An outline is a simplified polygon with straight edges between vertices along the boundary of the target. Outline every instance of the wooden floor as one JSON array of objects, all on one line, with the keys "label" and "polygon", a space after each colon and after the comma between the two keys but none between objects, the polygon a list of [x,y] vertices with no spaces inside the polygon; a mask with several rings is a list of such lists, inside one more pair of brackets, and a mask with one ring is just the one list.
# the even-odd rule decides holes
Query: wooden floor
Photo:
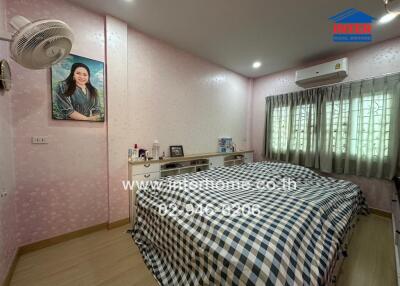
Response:
[{"label": "wooden floor", "polygon": [[[139,285],[158,285],[144,264],[137,248],[130,237],[125,231],[129,226],[125,226],[109,231],[105,230],[24,255],[20,258],[10,286],[24,285],[57,286],[71,285],[76,286],[105,285],[120,286]],[[343,265],[338,285],[343,286],[373,286],[390,286],[396,283],[391,224],[391,219],[370,215],[360,219],[352,238],[349,249],[349,256]]]},{"label": "wooden floor", "polygon": [[349,255],[345,260],[342,266],[338,285],[353,286],[375,286],[385,285],[389,286],[396,285],[397,281],[396,275],[393,236],[392,227],[392,223],[390,219],[371,214],[367,217],[361,217],[357,225],[349,246]]},{"label": "wooden floor", "polygon": [[151,273],[146,267],[139,252],[130,235],[125,232],[129,227],[129,225],[115,229],[99,231],[88,235],[65,242],[30,253],[21,256],[11,282],[12,286],[22,285],[25,286],[80,286],[101,285],[103,286],[158,285]]}]

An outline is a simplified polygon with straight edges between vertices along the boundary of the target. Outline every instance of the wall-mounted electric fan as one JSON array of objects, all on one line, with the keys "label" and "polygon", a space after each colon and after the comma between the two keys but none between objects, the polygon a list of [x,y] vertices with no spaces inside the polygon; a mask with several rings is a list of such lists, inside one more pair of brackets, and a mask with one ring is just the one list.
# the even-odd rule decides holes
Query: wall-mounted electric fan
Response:
[{"label": "wall-mounted electric fan", "polygon": [[2,36],[0,34],[0,39],[10,41],[10,51],[12,59],[24,67],[31,69],[45,69],[65,58],[70,52],[73,42],[73,33],[70,27],[64,22],[57,20],[39,20],[32,22],[21,16],[15,16],[10,20],[10,25],[14,28],[15,32],[11,36],[6,35]]}]

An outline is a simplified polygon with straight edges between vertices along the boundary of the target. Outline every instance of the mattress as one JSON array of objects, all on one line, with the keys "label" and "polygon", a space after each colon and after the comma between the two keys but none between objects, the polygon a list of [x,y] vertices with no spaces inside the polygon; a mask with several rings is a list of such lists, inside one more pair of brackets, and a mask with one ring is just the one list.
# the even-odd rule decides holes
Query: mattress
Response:
[{"label": "mattress", "polygon": [[137,214],[132,237],[138,246],[146,264],[161,285],[328,285],[330,275],[341,252],[341,246],[353,220],[357,215],[367,213],[367,205],[359,187],[350,182],[322,176],[304,167],[284,163],[266,162],[260,162],[231,167],[223,167],[212,170],[161,179],[139,189],[136,195]]}]

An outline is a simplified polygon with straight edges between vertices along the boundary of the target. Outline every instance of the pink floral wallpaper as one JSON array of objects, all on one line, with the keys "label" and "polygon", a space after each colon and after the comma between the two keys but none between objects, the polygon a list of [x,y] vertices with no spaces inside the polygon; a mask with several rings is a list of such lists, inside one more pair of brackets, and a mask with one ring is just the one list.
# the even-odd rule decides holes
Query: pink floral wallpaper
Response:
[{"label": "pink floral wallpaper", "polygon": [[[46,18],[57,18],[69,24],[75,32],[76,41],[72,53],[103,61],[107,51],[108,87],[108,99],[107,123],[65,122],[52,120],[50,112],[50,71],[29,71],[13,63],[16,82],[13,99],[13,125],[16,138],[15,151],[16,192],[18,228],[17,237],[19,246],[107,221],[112,222],[129,217],[128,193],[121,188],[121,180],[127,179],[127,148],[135,143],[148,148],[158,135],[164,149],[169,145],[181,142],[187,146],[186,153],[215,151],[217,136],[232,135],[243,149],[248,146],[246,125],[250,110],[242,107],[250,106],[250,87],[249,80],[143,35],[132,30],[128,33],[126,24],[110,17],[104,17],[82,9],[62,0],[26,0],[14,1],[8,0],[8,17],[19,14],[31,19]],[[31,145],[31,137],[37,135],[49,136],[49,145]],[[165,121],[166,115],[179,114],[181,119],[176,126]],[[162,105],[171,106],[164,114],[153,110]],[[147,120],[151,111],[157,120]],[[107,46],[105,42],[105,28],[107,32]],[[159,106],[152,104],[161,99]],[[183,77],[191,78],[184,83]]]},{"label": "pink floral wallpaper", "polygon": [[[68,23],[75,32],[76,40],[72,53],[106,62],[107,66],[107,123],[56,121],[51,119],[50,71],[29,71],[12,62],[14,84],[12,92],[0,95],[0,159],[11,164],[0,164],[0,186],[6,186],[9,195],[0,202],[0,258],[0,281],[2,280],[14,255],[16,247],[105,222],[113,222],[128,217],[128,193],[122,189],[121,180],[128,178],[127,149],[136,143],[145,148],[150,148],[154,138],[161,142],[161,151],[166,151],[170,144],[183,144],[186,153],[211,152],[216,150],[217,136],[232,136],[241,149],[254,148],[257,159],[262,159],[262,146],[264,130],[264,97],[298,89],[294,82],[294,69],[278,73],[254,80],[250,80],[184,52],[178,50],[127,27],[125,23],[111,17],[105,17],[80,8],[64,0],[0,0],[0,11],[5,12],[3,4],[7,4],[7,17],[22,15],[31,19],[58,18]],[[344,55],[349,57],[350,80],[400,71],[400,37]],[[371,206],[389,211],[391,183],[348,178],[361,184]],[[31,145],[31,136],[49,136],[49,145]],[[0,56],[8,56],[7,48],[3,43],[0,47]]]},{"label": "pink floral wallpaper", "polygon": [[217,151],[218,136],[231,136],[240,149],[245,149],[249,147],[247,128],[248,119],[250,112],[247,107],[251,104],[250,80],[233,72],[209,63],[188,53],[176,49],[158,40],[149,37],[130,28],[128,34],[128,99],[128,105],[129,111],[126,132],[130,145],[137,143],[149,149],[156,138],[160,143],[160,149],[168,154],[170,145],[183,145],[185,154],[191,154]]},{"label": "pink floral wallpaper", "polygon": [[[15,160],[17,219],[18,225],[17,240],[20,246],[108,221],[107,155],[106,123],[99,123],[56,121],[51,119],[51,107],[50,74],[49,70],[31,71],[13,63],[12,67],[14,76],[14,85],[12,93],[12,108],[15,139]],[[25,0],[13,1],[9,0],[7,12],[9,18],[15,15],[22,15],[30,19],[56,18],[65,21],[74,30],[75,38],[73,53],[105,62],[105,50],[104,17],[75,6],[63,0]],[[31,145],[31,136],[48,136],[49,145]]]},{"label": "pink floral wallpaper", "polygon": [[[127,179],[128,175],[127,168],[127,154],[128,146],[126,133],[129,127],[128,122],[128,113],[135,111],[129,109],[127,104],[128,100],[127,96],[128,92],[127,88],[128,76],[127,43],[127,24],[107,15],[106,20],[106,28],[107,38],[106,42],[107,60],[107,77],[108,87],[107,85],[108,94],[114,94],[119,96],[110,96],[108,99],[108,149],[109,183],[108,187],[109,191],[109,221],[114,222],[129,217],[129,193],[122,188],[121,182]],[[130,80],[134,80],[133,76]]]},{"label": "pink floral wallpaper", "polygon": [[109,94],[118,94],[118,97],[108,97],[108,133],[110,222],[129,217],[128,200],[128,193],[122,189],[121,180],[126,179],[128,174],[127,149],[137,143],[141,147],[150,149],[154,140],[159,139],[161,150],[168,154],[168,145],[182,144],[186,154],[215,152],[217,148],[217,137],[222,136],[232,136],[238,146],[244,149],[249,147],[246,125],[248,121],[250,101],[250,80],[182,51],[127,27],[124,23],[107,16],[106,22],[107,40],[108,87]]},{"label": "pink floral wallpaper", "polygon": [[[349,81],[382,75],[388,73],[400,72],[400,38],[397,38],[376,44],[334,58],[348,57],[349,61],[349,76],[344,81]],[[254,83],[252,99],[252,112],[251,135],[252,146],[255,151],[255,158],[262,161],[263,147],[263,142],[265,122],[265,97],[294,91],[301,89],[294,82],[296,69],[292,69],[256,79]],[[390,212],[390,208],[391,192],[393,188],[393,184],[380,180],[371,180],[363,178],[358,179],[353,176],[349,176],[348,179],[359,183],[366,194],[370,206]]]},{"label": "pink floral wallpaper", "polygon": [[[4,281],[16,253],[17,247],[16,234],[17,230],[16,215],[15,192],[14,153],[13,143],[14,143],[12,123],[11,104],[12,93],[8,91],[0,90],[0,178],[0,193],[7,193],[7,196],[0,198],[0,284]],[[6,4],[5,0],[0,0],[0,30],[4,32],[6,20]],[[5,59],[9,61],[8,43],[0,41],[0,60]]]}]

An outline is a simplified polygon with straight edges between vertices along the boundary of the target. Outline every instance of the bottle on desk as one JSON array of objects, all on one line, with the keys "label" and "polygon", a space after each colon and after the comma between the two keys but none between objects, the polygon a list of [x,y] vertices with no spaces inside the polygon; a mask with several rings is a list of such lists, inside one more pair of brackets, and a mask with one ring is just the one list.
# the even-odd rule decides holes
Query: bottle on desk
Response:
[{"label": "bottle on desk", "polygon": [[160,145],[158,140],[156,139],[153,144],[152,149],[152,156],[154,160],[159,160],[160,154]]},{"label": "bottle on desk", "polygon": [[132,152],[132,158],[133,160],[137,160],[139,157],[139,149],[137,144],[134,144],[134,148]]},{"label": "bottle on desk", "polygon": [[133,159],[133,150],[134,149],[130,148],[128,150],[128,161],[132,161]]}]

